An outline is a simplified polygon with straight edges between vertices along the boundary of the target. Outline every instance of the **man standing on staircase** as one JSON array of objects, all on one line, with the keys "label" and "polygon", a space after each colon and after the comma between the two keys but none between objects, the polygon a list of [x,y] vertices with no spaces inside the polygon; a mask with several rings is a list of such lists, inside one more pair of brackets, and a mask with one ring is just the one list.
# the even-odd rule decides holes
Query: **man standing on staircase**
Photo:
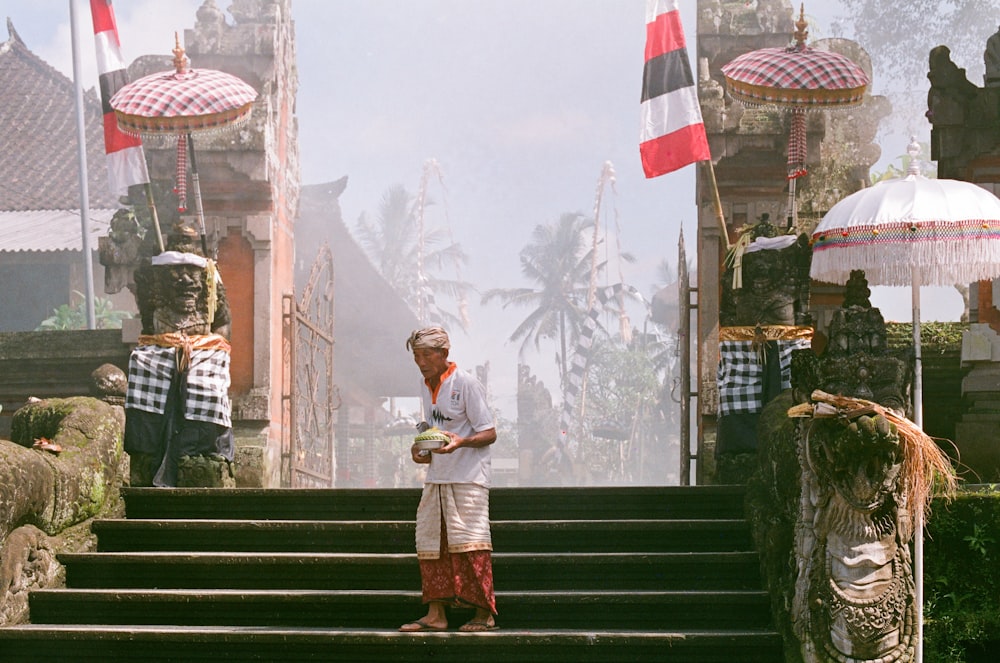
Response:
[{"label": "man standing on staircase", "polygon": [[489,518],[489,489],[491,474],[490,446],[496,439],[495,420],[487,402],[485,388],[475,377],[459,370],[454,362],[448,361],[450,342],[447,333],[441,327],[430,327],[412,332],[406,343],[424,379],[422,402],[425,419],[442,431],[450,440],[430,453],[411,446],[411,457],[415,463],[429,464],[416,519],[416,545],[421,574],[423,602],[429,606],[426,616],[399,627],[402,632],[442,631],[448,628],[446,606],[475,608],[474,617],[458,629],[464,633],[497,630],[491,556],[492,547]]}]

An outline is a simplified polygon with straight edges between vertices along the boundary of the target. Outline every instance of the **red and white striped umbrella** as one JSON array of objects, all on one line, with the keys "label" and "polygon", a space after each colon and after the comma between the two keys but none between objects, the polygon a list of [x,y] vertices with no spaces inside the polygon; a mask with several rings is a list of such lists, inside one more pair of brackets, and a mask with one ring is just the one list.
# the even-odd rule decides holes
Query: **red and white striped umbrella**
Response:
[{"label": "red and white striped umbrella", "polygon": [[748,105],[779,107],[800,107],[817,109],[856,106],[862,103],[870,78],[857,64],[840,54],[807,47],[801,40],[790,48],[764,48],[738,56],[722,68],[731,96]]},{"label": "red and white striped umbrella", "polygon": [[792,110],[788,152],[789,210],[790,221],[794,219],[794,201],[795,179],[806,174],[806,111],[853,107],[862,104],[870,78],[864,70],[848,58],[840,54],[807,47],[805,41],[808,33],[802,5],[794,36],[797,43],[787,48],[763,48],[740,55],[722,67],[730,95],[748,106]]},{"label": "red and white striped umbrella", "polygon": [[204,220],[192,134],[205,134],[241,126],[248,121],[257,93],[251,86],[237,77],[221,71],[189,68],[187,59],[175,33],[174,64],[176,70],[148,75],[122,87],[109,100],[121,131],[135,135],[178,135],[177,156],[177,192],[181,211],[186,211],[187,158],[190,153],[192,185],[194,189],[197,219],[201,230],[203,247],[207,255]]},{"label": "red and white striped umbrella", "polygon": [[239,78],[220,71],[201,69],[186,69],[178,71],[152,74],[122,87],[110,100],[120,128],[127,133],[150,135],[200,133],[216,131],[245,123],[248,119],[257,94],[253,88]]}]

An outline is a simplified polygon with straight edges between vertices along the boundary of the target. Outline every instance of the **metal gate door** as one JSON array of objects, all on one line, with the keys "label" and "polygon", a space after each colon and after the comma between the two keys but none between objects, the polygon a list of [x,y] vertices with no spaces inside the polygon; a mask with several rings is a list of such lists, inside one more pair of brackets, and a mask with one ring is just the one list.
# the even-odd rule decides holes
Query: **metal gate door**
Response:
[{"label": "metal gate door", "polygon": [[300,299],[290,294],[283,295],[282,448],[282,486],[296,488],[333,487],[336,467],[333,415],[340,404],[339,392],[333,381],[334,309],[334,278],[332,254],[329,245],[324,242],[314,263]]},{"label": "metal gate door", "polygon": [[681,231],[678,246],[678,286],[679,320],[678,339],[680,378],[680,454],[679,483],[683,486],[690,485],[690,473],[692,460],[698,458],[698,454],[691,455],[691,350],[690,343],[691,331],[690,316],[692,307],[690,295],[698,289],[690,287],[690,277],[687,262],[683,231]]}]

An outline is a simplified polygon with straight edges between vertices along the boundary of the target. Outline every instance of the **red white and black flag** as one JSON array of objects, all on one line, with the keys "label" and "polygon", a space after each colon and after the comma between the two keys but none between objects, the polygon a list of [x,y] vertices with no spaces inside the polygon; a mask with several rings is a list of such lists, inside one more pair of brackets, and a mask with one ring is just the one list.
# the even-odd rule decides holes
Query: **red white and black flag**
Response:
[{"label": "red white and black flag", "polygon": [[121,52],[121,47],[111,0],[90,0],[92,18],[94,29],[103,114],[105,145],[111,194],[115,196],[127,195],[128,186],[150,182],[140,137],[127,135],[119,129],[114,112],[110,105],[110,99],[119,89],[128,83],[127,71]]},{"label": "red white and black flag", "polygon": [[647,0],[645,64],[642,85],[640,152],[645,175],[650,178],[671,172],[691,163],[711,159],[695,85],[688,56],[677,0]]}]

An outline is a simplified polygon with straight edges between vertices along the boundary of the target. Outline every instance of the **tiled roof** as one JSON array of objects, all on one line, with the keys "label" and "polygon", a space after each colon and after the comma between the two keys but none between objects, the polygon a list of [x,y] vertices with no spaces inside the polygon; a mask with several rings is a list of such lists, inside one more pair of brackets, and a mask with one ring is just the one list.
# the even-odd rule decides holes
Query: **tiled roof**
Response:
[{"label": "tiled roof", "polygon": [[[74,85],[72,81],[29,50],[8,20],[9,40],[0,43],[0,210],[43,210],[80,208],[80,202]],[[87,148],[89,204],[90,208],[112,208],[118,206],[109,189],[103,142],[103,124],[101,104],[92,87],[84,95]]]},{"label": "tiled roof", "polygon": [[[82,250],[81,221],[79,210],[46,210],[8,211],[0,210],[0,251],[11,252],[27,252],[78,251]],[[98,246],[98,237],[108,235],[111,219],[116,209],[89,210],[90,248],[96,252]]]}]

